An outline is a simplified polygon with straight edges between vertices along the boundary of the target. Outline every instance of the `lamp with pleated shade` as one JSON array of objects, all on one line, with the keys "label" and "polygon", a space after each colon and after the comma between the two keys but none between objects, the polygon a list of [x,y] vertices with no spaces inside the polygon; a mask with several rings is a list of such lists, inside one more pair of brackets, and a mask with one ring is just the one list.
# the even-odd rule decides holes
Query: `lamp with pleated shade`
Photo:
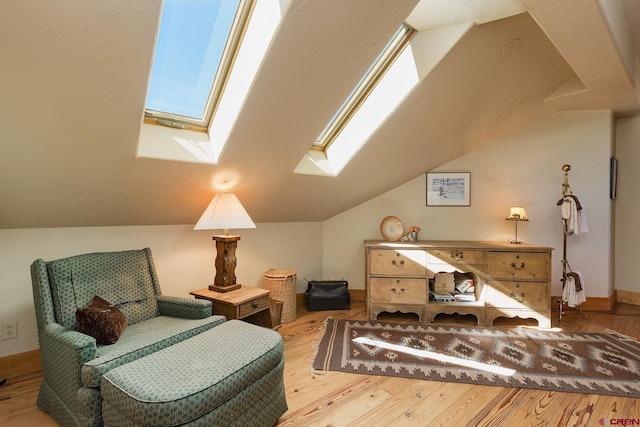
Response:
[{"label": "lamp with pleated shade", "polygon": [[195,230],[211,229],[216,230],[225,230],[223,235],[214,235],[213,239],[216,243],[217,254],[215,262],[216,274],[213,284],[208,286],[211,291],[226,292],[241,288],[241,285],[236,283],[235,269],[237,264],[235,253],[240,235],[229,235],[229,229],[255,228],[256,226],[234,193],[218,193],[214,197],[197,223],[194,227]]},{"label": "lamp with pleated shade", "polygon": [[522,207],[516,206],[512,206],[506,218],[505,219],[509,221],[515,221],[515,239],[509,243],[515,244],[519,244],[522,242],[518,241],[517,232],[517,228],[518,222],[523,221],[529,221],[525,209]]}]

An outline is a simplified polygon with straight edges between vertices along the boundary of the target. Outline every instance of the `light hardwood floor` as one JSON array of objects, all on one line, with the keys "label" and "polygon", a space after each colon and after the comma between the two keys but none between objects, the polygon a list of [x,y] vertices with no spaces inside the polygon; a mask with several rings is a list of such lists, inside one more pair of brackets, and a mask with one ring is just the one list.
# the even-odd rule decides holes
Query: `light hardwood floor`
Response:
[{"label": "light hardwood floor", "polygon": [[[278,426],[508,426],[591,426],[623,424],[640,423],[640,399],[485,386],[330,372],[320,374],[310,371],[314,343],[318,338],[324,320],[328,315],[336,318],[367,319],[364,303],[352,300],[352,310],[344,311],[307,312],[303,307],[298,307],[298,317],[294,322],[283,325],[279,331],[285,339],[285,383],[289,409],[280,419]],[[0,389],[0,425],[42,427],[57,425],[50,416],[36,408],[35,403],[42,373],[37,372],[9,379]],[[602,332],[608,328],[640,339],[640,306],[619,304],[614,313],[586,312],[582,315],[576,310],[568,309],[559,323],[557,307],[553,314],[552,327],[574,332]],[[474,324],[472,320],[462,316],[442,316],[437,318],[437,324]],[[514,327],[519,323],[534,326],[537,322],[500,319],[495,327]],[[412,315],[385,315],[380,320],[407,322],[416,320]]]}]

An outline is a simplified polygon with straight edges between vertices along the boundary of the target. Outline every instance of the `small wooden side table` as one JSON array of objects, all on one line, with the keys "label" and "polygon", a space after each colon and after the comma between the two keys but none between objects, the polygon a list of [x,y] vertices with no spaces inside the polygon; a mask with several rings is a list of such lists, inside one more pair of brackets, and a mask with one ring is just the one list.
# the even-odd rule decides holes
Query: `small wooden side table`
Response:
[{"label": "small wooden side table", "polygon": [[189,293],[199,299],[205,299],[212,302],[212,314],[223,315],[229,319],[240,319],[264,327],[273,328],[270,311],[269,290],[258,288],[243,286],[239,289],[227,292],[220,292],[209,290],[208,288],[198,289]]}]

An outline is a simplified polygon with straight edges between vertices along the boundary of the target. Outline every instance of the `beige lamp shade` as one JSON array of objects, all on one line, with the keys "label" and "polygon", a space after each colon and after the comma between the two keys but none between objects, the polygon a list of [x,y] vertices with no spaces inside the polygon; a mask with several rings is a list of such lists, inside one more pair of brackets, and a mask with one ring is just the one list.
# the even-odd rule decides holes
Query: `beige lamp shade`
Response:
[{"label": "beige lamp shade", "polygon": [[518,222],[523,221],[529,221],[526,213],[524,208],[517,206],[512,206],[506,218],[505,219],[509,221],[515,221],[515,239],[512,241],[509,243],[518,244],[522,243],[518,239]]},{"label": "beige lamp shade", "polygon": [[525,210],[523,207],[513,206],[515,207],[511,207],[509,212],[506,218],[505,217],[506,220],[517,221],[529,221]]},{"label": "beige lamp shade", "polygon": [[217,229],[225,230],[225,235],[229,235],[229,229],[257,228],[256,226],[234,193],[217,193],[214,197],[194,227],[194,230]]}]

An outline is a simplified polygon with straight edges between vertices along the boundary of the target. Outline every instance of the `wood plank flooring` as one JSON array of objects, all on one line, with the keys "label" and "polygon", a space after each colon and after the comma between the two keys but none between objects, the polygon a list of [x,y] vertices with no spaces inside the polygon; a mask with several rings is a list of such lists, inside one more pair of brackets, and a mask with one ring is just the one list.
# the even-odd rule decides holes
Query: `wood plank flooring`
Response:
[{"label": "wood plank flooring", "polygon": [[[281,417],[278,426],[476,426],[571,426],[638,425],[640,421],[640,399],[461,384],[400,378],[371,376],[335,372],[313,373],[311,367],[314,344],[319,338],[324,319],[330,315],[336,318],[367,319],[364,303],[353,300],[351,311],[309,312],[298,306],[298,318],[293,322],[285,324],[279,330],[285,341],[285,381],[289,410]],[[6,385],[0,387],[0,425],[14,426],[45,427],[57,425],[49,415],[39,410],[35,404],[42,373],[37,372],[8,379]],[[572,309],[566,310],[561,322],[558,321],[558,311],[553,312],[552,327],[574,332],[602,332],[608,328],[640,339],[640,306],[619,304],[614,313],[590,312],[581,313]],[[464,316],[444,316],[435,319],[442,324],[473,324],[475,320]],[[535,326],[536,321],[499,319],[496,327],[513,327],[519,324]],[[405,322],[416,321],[413,315],[383,314],[379,320]]]}]

